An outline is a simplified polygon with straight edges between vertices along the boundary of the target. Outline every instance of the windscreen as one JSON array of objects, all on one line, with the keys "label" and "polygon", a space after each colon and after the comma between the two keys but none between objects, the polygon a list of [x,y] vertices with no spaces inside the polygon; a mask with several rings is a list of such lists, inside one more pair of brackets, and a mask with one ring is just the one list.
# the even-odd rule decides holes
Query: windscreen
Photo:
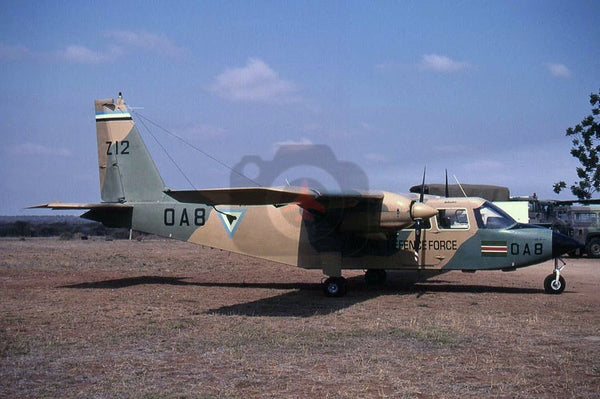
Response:
[{"label": "windscreen", "polygon": [[486,201],[481,207],[474,210],[476,220],[479,228],[482,229],[499,229],[511,227],[517,223],[513,218],[500,208],[490,202]]}]

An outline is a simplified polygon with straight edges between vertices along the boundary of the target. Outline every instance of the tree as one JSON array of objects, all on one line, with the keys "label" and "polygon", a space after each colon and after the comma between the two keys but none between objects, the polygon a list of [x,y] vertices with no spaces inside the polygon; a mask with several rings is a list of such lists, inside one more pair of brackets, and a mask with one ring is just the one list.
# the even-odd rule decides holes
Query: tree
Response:
[{"label": "tree", "polygon": [[[572,141],[573,146],[570,151],[571,155],[579,160],[581,166],[576,168],[577,174],[579,181],[573,184],[570,188],[572,193],[579,199],[590,199],[594,193],[600,192],[600,167],[599,163],[600,147],[600,126],[599,122],[600,108],[600,89],[598,94],[590,93],[590,103],[592,106],[592,114],[583,119],[581,123],[572,128],[567,128],[566,135],[574,137]],[[562,189],[566,188],[566,184],[563,180],[554,184],[554,192],[560,193]]]}]

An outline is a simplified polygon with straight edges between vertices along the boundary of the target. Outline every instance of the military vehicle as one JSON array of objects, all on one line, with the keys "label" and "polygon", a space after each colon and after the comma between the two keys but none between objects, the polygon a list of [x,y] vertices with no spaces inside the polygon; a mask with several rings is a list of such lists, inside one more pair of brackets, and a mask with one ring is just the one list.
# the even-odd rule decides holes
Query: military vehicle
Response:
[{"label": "military vehicle", "polygon": [[556,212],[556,217],[553,223],[553,227],[564,234],[569,236],[580,242],[583,245],[577,250],[576,255],[587,254],[589,257],[600,258],[600,206],[585,206],[563,205],[555,208]]}]

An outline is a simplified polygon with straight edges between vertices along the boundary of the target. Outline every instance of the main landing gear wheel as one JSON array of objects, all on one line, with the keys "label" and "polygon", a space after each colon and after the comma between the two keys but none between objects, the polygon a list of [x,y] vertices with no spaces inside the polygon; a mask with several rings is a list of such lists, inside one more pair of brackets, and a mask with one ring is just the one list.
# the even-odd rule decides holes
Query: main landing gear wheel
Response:
[{"label": "main landing gear wheel", "polygon": [[372,285],[380,285],[386,282],[386,271],[382,269],[368,269],[365,273],[365,280],[367,284]]},{"label": "main landing gear wheel", "polygon": [[557,273],[555,272],[546,277],[544,281],[544,286],[546,294],[559,294],[563,292],[566,287],[566,283],[564,278],[559,275],[557,280]]},{"label": "main landing gear wheel", "polygon": [[331,277],[324,281],[323,287],[325,295],[329,297],[340,297],[345,295],[347,291],[346,283],[346,279],[343,277]]}]

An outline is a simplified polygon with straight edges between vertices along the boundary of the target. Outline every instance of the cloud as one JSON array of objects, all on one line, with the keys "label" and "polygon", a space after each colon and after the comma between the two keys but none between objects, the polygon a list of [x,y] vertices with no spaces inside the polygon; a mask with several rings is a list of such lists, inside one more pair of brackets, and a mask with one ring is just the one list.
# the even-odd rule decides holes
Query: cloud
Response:
[{"label": "cloud", "polygon": [[298,90],[294,84],[283,79],[263,61],[257,58],[251,58],[244,67],[238,68],[227,69],[217,76],[213,84],[211,85],[210,90],[223,98],[234,101],[267,102],[292,102],[297,101],[295,94]]},{"label": "cloud", "polygon": [[446,56],[434,54],[430,54],[426,55],[423,55],[420,65],[421,69],[442,73],[448,73],[461,71],[470,68],[470,64],[466,62],[455,61],[450,58]]},{"label": "cloud", "polygon": [[39,51],[35,51],[23,46],[10,46],[0,45],[0,61],[11,62],[27,60],[42,61],[65,61],[70,63],[87,64],[95,64],[107,62],[111,60],[110,53],[92,50],[84,46],[76,45],[69,45],[63,49],[52,52]]},{"label": "cloud", "polygon": [[225,128],[219,127],[206,124],[195,124],[191,125],[185,126],[179,129],[183,137],[194,139],[200,139],[204,140],[209,139],[222,139],[227,138],[229,134]]},{"label": "cloud", "polygon": [[145,31],[112,30],[105,32],[104,36],[114,41],[114,45],[127,49],[141,49],[169,57],[179,57],[185,53],[185,49],[176,45],[164,35],[155,34]]},{"label": "cloud", "polygon": [[478,171],[489,170],[497,170],[502,169],[506,166],[502,162],[494,160],[488,159],[477,159],[470,162],[466,163],[462,165],[462,168],[466,170]]},{"label": "cloud", "polygon": [[379,163],[388,163],[390,162],[390,158],[386,155],[379,153],[366,153],[364,156],[365,159],[372,162]]},{"label": "cloud", "polygon": [[31,143],[28,142],[12,147],[11,152],[13,154],[29,156],[53,156],[66,157],[71,156],[71,151],[64,149],[56,149],[39,144]]},{"label": "cloud", "polygon": [[311,139],[306,138],[302,138],[299,140],[289,140],[281,141],[274,143],[274,147],[277,148],[283,146],[301,146],[314,145],[314,144]]},{"label": "cloud", "polygon": [[117,58],[129,55],[136,52],[142,51],[172,58],[183,56],[187,52],[184,48],[176,45],[164,35],[155,34],[145,31],[112,30],[104,33],[106,45],[103,49],[92,49],[86,46],[77,44],[70,44],[59,50],[51,51],[34,51],[24,46],[10,46],[0,44],[0,61],[19,61],[29,59],[51,61],[63,61],[78,64],[98,64],[114,62]]},{"label": "cloud", "polygon": [[553,76],[559,78],[567,78],[571,77],[571,72],[568,67],[563,64],[550,63],[546,63],[545,65],[546,67]]},{"label": "cloud", "polygon": [[24,46],[12,46],[4,45],[0,44],[0,61],[17,61],[33,57],[33,54],[31,50]]},{"label": "cloud", "polygon": [[60,59],[62,59],[72,63],[85,64],[95,64],[107,62],[111,60],[111,58],[108,53],[104,53],[97,51],[91,50],[83,46],[74,45],[70,45],[57,53]]}]

